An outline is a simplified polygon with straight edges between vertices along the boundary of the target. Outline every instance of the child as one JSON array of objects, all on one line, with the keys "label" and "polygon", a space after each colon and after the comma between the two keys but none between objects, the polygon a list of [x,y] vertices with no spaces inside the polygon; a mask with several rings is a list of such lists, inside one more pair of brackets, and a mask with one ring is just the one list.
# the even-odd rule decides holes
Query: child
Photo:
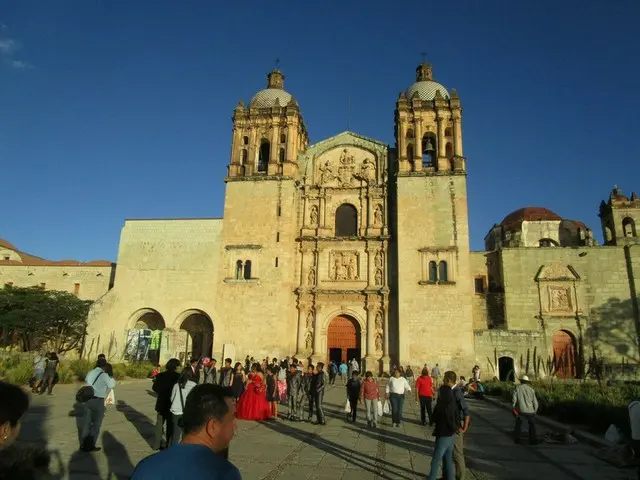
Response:
[{"label": "child", "polygon": [[267,400],[269,403],[271,411],[271,416],[277,420],[278,415],[278,411],[279,391],[277,385],[276,375],[277,371],[277,367],[273,366],[268,369],[266,382],[267,386],[266,392]]}]

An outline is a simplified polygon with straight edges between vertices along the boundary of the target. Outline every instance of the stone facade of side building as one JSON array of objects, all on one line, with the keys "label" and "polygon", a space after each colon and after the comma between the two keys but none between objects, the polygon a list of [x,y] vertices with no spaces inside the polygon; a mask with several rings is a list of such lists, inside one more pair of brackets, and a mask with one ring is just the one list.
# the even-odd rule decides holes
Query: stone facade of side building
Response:
[{"label": "stone facade of side building", "polygon": [[[634,195],[628,200],[617,188],[600,210],[606,245],[598,247],[590,230],[581,222],[563,219],[547,209],[529,207],[512,213],[488,232],[485,252],[470,252],[469,243],[465,158],[463,152],[461,98],[433,80],[431,66],[423,62],[416,70],[416,80],[397,100],[395,112],[395,147],[348,131],[311,145],[298,103],[284,88],[284,76],[277,69],[268,74],[268,86],[235,108],[223,218],[172,220],[126,220],[121,234],[115,279],[99,288],[90,314],[88,346],[92,354],[103,352],[113,358],[165,360],[200,355],[237,359],[294,356],[315,361],[358,359],[373,372],[387,371],[392,364],[435,364],[465,372],[478,363],[487,375],[504,377],[533,370],[569,376],[579,374],[583,355],[594,351],[612,361],[637,359],[638,310],[634,279],[638,268],[635,223],[640,215],[640,205]],[[19,278],[19,261],[2,258],[0,250],[0,278],[20,284],[37,284],[60,274],[52,265],[31,278]],[[54,280],[47,280],[47,288],[57,288]]]}]

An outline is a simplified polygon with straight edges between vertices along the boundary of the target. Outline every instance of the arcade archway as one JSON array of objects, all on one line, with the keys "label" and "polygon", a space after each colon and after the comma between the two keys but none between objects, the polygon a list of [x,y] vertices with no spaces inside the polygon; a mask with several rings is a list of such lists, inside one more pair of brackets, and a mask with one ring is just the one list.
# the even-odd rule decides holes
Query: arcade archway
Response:
[{"label": "arcade archway", "polygon": [[552,336],[553,352],[553,363],[556,376],[562,378],[576,378],[576,354],[577,350],[575,337],[569,332],[565,330],[559,330]]},{"label": "arcade archway", "polygon": [[180,325],[180,330],[186,331],[188,335],[184,353],[185,358],[190,357],[200,358],[203,357],[211,357],[213,348],[213,338],[214,332],[212,319],[207,314],[199,310],[193,310],[183,314],[183,319]]},{"label": "arcade archway", "polygon": [[129,361],[150,361],[155,364],[159,363],[162,338],[162,333],[166,325],[163,317],[157,310],[146,308],[136,312],[132,315],[130,325],[134,326],[127,333],[127,339],[125,349],[125,358]]},{"label": "arcade archway", "polygon": [[327,337],[328,358],[338,363],[356,358],[359,363],[361,360],[361,336],[360,325],[353,317],[346,315],[339,315],[334,318],[328,326]]},{"label": "arcade archway", "polygon": [[503,356],[498,359],[498,363],[499,381],[508,381],[515,382],[515,372],[514,361],[512,357]]}]

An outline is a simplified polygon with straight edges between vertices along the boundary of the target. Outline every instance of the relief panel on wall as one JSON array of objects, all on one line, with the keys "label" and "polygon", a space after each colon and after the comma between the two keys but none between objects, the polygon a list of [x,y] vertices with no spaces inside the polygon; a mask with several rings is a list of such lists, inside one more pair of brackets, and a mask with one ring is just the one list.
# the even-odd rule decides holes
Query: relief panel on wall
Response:
[{"label": "relief panel on wall", "polygon": [[329,257],[329,279],[336,281],[351,281],[359,279],[359,255],[357,251],[331,251]]}]

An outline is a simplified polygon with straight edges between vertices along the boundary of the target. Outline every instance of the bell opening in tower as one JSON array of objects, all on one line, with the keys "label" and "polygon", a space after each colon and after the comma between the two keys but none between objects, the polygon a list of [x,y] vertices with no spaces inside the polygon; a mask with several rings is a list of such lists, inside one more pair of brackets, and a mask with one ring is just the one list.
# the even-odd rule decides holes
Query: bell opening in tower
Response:
[{"label": "bell opening in tower", "polygon": [[423,167],[430,167],[435,165],[436,140],[434,136],[430,134],[425,134],[422,140],[422,161]]}]

